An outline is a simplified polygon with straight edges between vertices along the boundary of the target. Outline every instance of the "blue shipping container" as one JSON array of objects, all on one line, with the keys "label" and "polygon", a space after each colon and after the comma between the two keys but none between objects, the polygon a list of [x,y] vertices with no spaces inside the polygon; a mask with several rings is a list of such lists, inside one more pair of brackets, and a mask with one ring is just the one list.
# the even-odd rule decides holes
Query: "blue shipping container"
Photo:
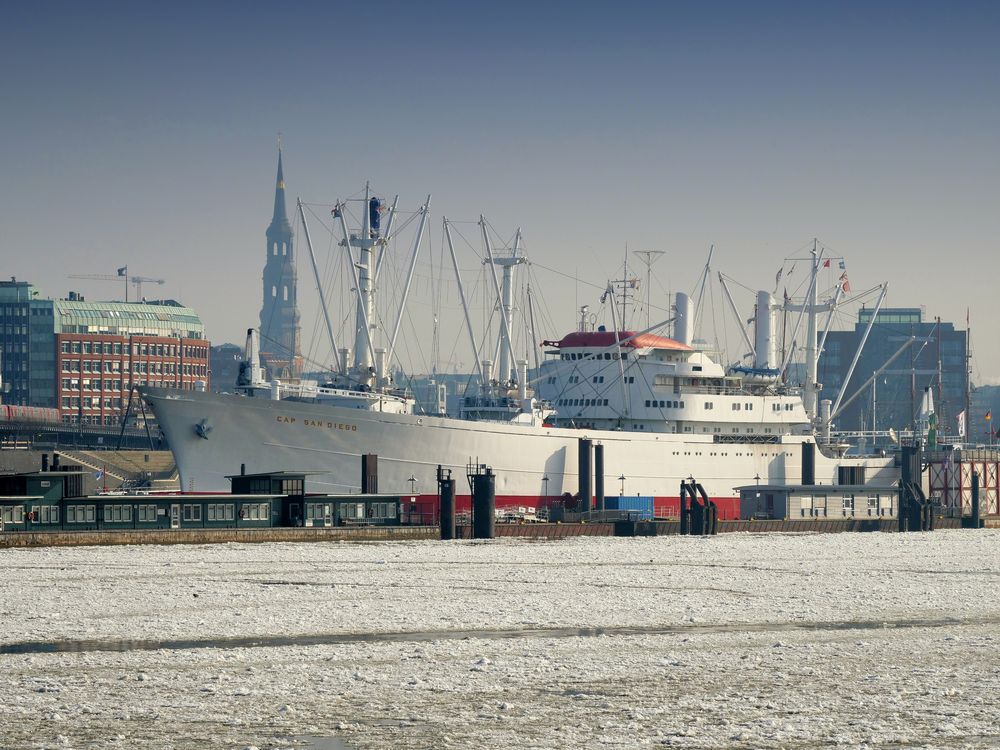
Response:
[{"label": "blue shipping container", "polygon": [[612,510],[627,511],[641,519],[648,520],[653,519],[654,501],[653,497],[647,496],[614,496],[605,498],[605,506],[606,510]]}]

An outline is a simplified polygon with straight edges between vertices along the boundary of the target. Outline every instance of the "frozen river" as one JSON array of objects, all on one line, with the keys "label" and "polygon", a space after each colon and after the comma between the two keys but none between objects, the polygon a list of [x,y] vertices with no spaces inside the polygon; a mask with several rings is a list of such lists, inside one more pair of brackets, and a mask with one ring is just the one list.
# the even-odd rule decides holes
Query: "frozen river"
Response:
[{"label": "frozen river", "polygon": [[0,550],[0,748],[477,748],[951,748],[1000,746],[1000,531],[939,531],[931,534],[725,535],[713,538],[582,538],[552,542],[497,541],[488,543],[284,544]]}]

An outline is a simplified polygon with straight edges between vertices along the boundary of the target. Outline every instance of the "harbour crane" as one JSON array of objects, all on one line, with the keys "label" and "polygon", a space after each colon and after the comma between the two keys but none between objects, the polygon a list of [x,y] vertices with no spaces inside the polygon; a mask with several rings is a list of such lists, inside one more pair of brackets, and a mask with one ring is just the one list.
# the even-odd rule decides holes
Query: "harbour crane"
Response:
[{"label": "harbour crane", "polygon": [[153,283],[159,285],[165,284],[165,279],[155,278],[135,275],[129,276],[127,272],[127,266],[118,269],[117,274],[74,274],[68,275],[68,278],[93,280],[114,281],[121,280],[125,282],[125,301],[128,302],[128,284],[131,283],[135,288],[135,301],[142,301],[142,283]]}]

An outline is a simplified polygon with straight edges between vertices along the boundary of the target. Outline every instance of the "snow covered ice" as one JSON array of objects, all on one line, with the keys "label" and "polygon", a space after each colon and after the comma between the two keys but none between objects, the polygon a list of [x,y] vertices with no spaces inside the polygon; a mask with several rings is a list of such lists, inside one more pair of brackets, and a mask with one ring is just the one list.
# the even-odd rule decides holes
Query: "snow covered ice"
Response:
[{"label": "snow covered ice", "polygon": [[[918,534],[724,535],[713,538],[581,538],[540,543],[509,539],[486,542],[344,543],[1,549],[0,648],[24,653],[0,653],[0,748],[272,748],[311,747],[391,748],[948,748],[1000,746],[1000,612],[994,592],[1000,577],[999,531]],[[71,651],[44,652],[25,643],[60,644]]]}]

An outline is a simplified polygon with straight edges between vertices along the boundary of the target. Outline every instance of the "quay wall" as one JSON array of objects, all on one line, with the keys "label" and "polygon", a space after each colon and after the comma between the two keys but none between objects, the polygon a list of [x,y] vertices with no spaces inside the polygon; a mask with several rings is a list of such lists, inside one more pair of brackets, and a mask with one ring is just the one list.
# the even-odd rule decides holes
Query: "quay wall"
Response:
[{"label": "quay wall", "polygon": [[183,529],[60,532],[17,532],[0,534],[0,548],[62,546],[77,546],[193,544],[284,542],[327,542],[332,541],[355,542],[412,541],[439,538],[439,528],[424,526],[367,526],[359,527],[301,528]]},{"label": "quay wall", "polygon": [[[437,526],[366,526],[362,527],[290,528],[162,529],[150,530],[59,532],[24,532],[0,533],[0,549],[17,547],[194,544],[285,542],[374,542],[436,540],[441,537]],[[719,533],[812,533],[897,532],[896,519],[854,519],[812,520],[794,520],[718,521]],[[522,524],[496,524],[495,531],[496,538],[511,537],[551,540],[583,536],[614,536],[614,523],[526,523]],[[657,536],[680,534],[679,521],[654,521]],[[940,517],[935,519],[935,529],[961,529],[961,519]],[[471,526],[457,526],[457,539],[472,539]],[[984,518],[984,526],[994,528],[1000,527],[1000,517]]]}]

